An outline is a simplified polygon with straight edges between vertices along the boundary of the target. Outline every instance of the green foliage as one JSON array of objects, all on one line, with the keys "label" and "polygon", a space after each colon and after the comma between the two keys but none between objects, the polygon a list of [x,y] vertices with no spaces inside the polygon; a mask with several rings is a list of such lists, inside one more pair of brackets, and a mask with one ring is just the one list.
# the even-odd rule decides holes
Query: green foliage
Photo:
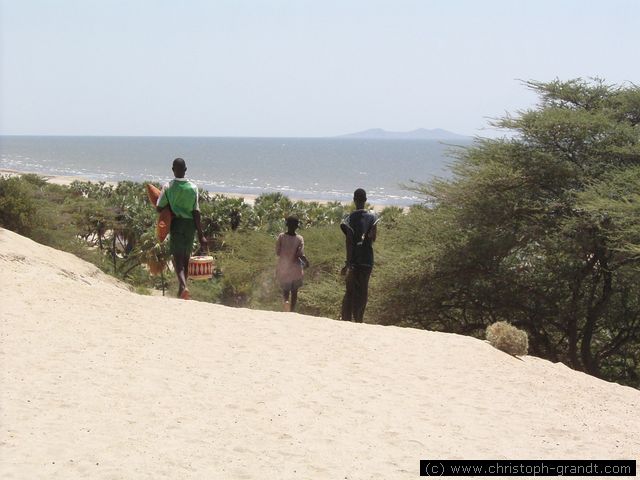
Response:
[{"label": "green foliage", "polygon": [[[382,324],[406,326],[425,328],[424,321],[428,318],[439,318],[424,308],[432,308],[421,300],[425,293],[432,291],[434,286],[425,282],[429,278],[426,269],[433,269],[432,263],[440,247],[444,247],[447,241],[450,249],[461,242],[461,237],[432,229],[437,223],[434,216],[441,214],[425,208],[414,208],[393,224],[384,220],[378,226],[378,238],[375,245],[375,267],[371,278],[369,302],[367,316]],[[435,322],[428,325],[430,329],[448,330],[447,325]]]},{"label": "green foliage", "polygon": [[72,217],[78,233],[84,240],[93,245],[97,245],[102,251],[103,247],[103,241],[108,230],[113,230],[116,220],[116,216],[114,210],[109,207],[103,199],[86,198],[79,201],[75,199],[67,201],[65,205],[66,210]]},{"label": "green foliage", "polygon": [[268,232],[258,231],[230,232],[226,237],[225,251],[218,256],[220,267],[223,271],[222,290],[222,303],[232,306],[261,307],[275,309],[279,298],[275,283],[275,239]]},{"label": "green foliage", "polygon": [[241,227],[246,228],[254,228],[256,223],[255,216],[252,208],[248,205],[240,198],[235,198],[225,197],[221,195],[210,196],[205,193],[200,196],[201,221],[203,230],[205,235],[209,239],[210,247],[216,250],[222,248],[224,244],[224,234],[228,231],[234,231]]},{"label": "green foliage", "polygon": [[280,230],[283,221],[287,216],[295,213],[292,208],[294,203],[280,192],[276,193],[262,194],[256,198],[253,208],[256,216],[257,222],[256,226],[273,234]]},{"label": "green foliage", "polygon": [[[214,277],[213,279],[202,281],[189,281],[189,289],[193,300],[202,301],[212,303],[222,303],[223,291],[222,292],[223,286],[222,280]],[[171,275],[170,290],[172,296],[178,289],[178,285],[174,275]]]},{"label": "green foliage", "polygon": [[378,287],[389,293],[373,304],[378,321],[482,336],[483,329],[496,321],[507,321],[528,332],[531,352],[605,378],[640,386],[640,297],[637,285],[640,279],[637,190],[640,161],[640,88],[607,86],[601,81],[576,81],[526,84],[542,98],[539,107],[499,120],[496,125],[514,131],[514,136],[477,142],[474,146],[460,152],[454,166],[454,178],[421,185],[418,189],[433,208],[429,211],[413,211],[398,221],[395,229],[388,233],[391,243],[385,251],[385,266],[376,280]]},{"label": "green foliage", "polygon": [[578,193],[578,206],[585,209],[602,228],[611,247],[633,256],[640,256],[640,165],[635,165],[630,167],[607,172],[599,181],[592,184],[585,191]]},{"label": "green foliage", "polygon": [[71,195],[95,199],[105,199],[109,198],[113,195],[114,187],[104,182],[100,182],[94,183],[95,182],[77,181],[78,180],[72,182],[69,188]]},{"label": "green foliage", "polygon": [[36,174],[28,174],[24,174],[19,177],[25,183],[37,189],[41,189],[47,185],[47,180],[43,177]]},{"label": "green foliage", "polygon": [[32,183],[16,177],[4,178],[0,176],[0,226],[17,232],[27,236],[38,222],[36,206],[33,199],[35,186]]},{"label": "green foliage", "polygon": [[332,318],[339,318],[341,301],[344,291],[344,279],[339,272],[345,261],[344,236],[337,225],[330,224],[325,226],[305,228],[299,232],[305,239],[305,253],[311,265],[305,270],[304,286],[299,292],[299,306],[297,310],[301,313]]},{"label": "green foliage", "polygon": [[298,216],[303,226],[307,228],[319,226],[339,224],[346,215],[348,211],[342,203],[338,202],[331,202],[324,204],[316,202],[306,202],[298,201],[293,204],[291,211]]},{"label": "green foliage", "polygon": [[379,215],[380,219],[386,227],[391,227],[396,225],[402,218],[405,212],[402,207],[392,206],[388,206],[381,211]]},{"label": "green foliage", "polygon": [[[218,253],[218,260],[224,273],[222,279],[222,303],[233,306],[242,306],[272,310],[281,310],[281,294],[275,279],[275,269],[276,263],[275,246],[276,236],[262,230],[256,231],[239,231],[230,233],[225,236],[225,249]],[[336,226],[328,225],[299,230],[305,241],[305,252],[311,264],[305,271],[304,285],[299,292],[299,312],[315,315],[337,318],[343,290],[343,286],[339,271],[344,261],[343,240],[342,234]],[[284,228],[283,221],[280,230]]]},{"label": "green foliage", "polygon": [[341,221],[348,212],[344,205],[339,202],[330,202],[326,204],[315,202],[306,202],[300,201],[292,202],[289,198],[278,192],[260,195],[255,201],[253,209],[255,217],[255,226],[272,234],[280,232],[285,218],[290,215],[297,215],[303,227],[308,227],[337,224]]}]

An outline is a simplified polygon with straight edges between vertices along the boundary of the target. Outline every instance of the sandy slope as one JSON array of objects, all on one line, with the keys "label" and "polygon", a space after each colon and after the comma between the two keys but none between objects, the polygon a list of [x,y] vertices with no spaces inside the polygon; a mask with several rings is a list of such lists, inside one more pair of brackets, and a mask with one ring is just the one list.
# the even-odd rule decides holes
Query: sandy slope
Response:
[{"label": "sandy slope", "polygon": [[481,341],[461,336],[390,327],[360,325],[298,315],[234,309],[202,303],[135,295],[90,265],[70,255],[42,246],[6,230],[0,230],[1,354],[0,478],[9,479],[57,478],[128,479],[146,478],[257,479],[397,479],[417,478],[420,458],[586,458],[640,458],[640,392],[572,371],[565,366],[530,357],[519,360],[498,351]]}]

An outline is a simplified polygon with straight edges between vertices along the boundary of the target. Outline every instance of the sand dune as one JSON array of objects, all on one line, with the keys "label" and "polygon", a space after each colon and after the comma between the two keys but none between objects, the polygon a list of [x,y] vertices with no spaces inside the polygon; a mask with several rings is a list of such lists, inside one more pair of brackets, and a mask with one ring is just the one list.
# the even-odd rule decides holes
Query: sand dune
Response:
[{"label": "sand dune", "polygon": [[137,295],[77,257],[45,247],[6,230],[0,230],[1,356],[0,478],[7,479],[61,478],[122,479],[404,479],[417,478],[420,458],[478,459],[640,459],[640,391],[599,380],[535,357],[513,358],[474,338],[409,329],[355,324],[299,315],[236,309],[201,303]]}]

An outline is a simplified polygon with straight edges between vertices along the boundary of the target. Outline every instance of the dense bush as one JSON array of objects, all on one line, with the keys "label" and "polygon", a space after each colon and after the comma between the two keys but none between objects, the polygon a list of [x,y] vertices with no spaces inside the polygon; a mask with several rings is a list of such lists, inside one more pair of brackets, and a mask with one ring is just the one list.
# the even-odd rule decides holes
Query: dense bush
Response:
[{"label": "dense bush", "polygon": [[[221,281],[222,288],[221,303],[233,306],[242,306],[272,310],[281,310],[281,294],[275,280],[275,268],[276,264],[275,245],[276,235],[260,230],[246,230],[228,233],[225,237],[225,248],[215,254],[223,273]],[[305,252],[311,264],[305,271],[304,285],[299,293],[298,312],[337,318],[342,294],[342,277],[338,274],[344,259],[342,235],[337,226],[322,226],[298,230],[305,240]],[[284,230],[284,222],[280,222],[280,231]]]},{"label": "dense bush", "polygon": [[378,322],[396,323],[480,336],[489,324],[503,319],[528,332],[531,353],[602,377],[640,386],[640,255],[640,220],[637,195],[640,161],[640,87],[612,87],[600,81],[576,81],[527,84],[542,98],[538,107],[498,121],[497,125],[513,132],[509,137],[481,140],[471,147],[458,152],[453,178],[422,185],[419,190],[433,208],[424,212],[415,211],[401,219],[389,235],[395,239],[385,252],[388,264],[379,275],[379,288],[385,291],[375,306]]},{"label": "dense bush", "polygon": [[34,193],[34,186],[29,182],[16,177],[4,178],[0,177],[0,226],[24,235],[29,235],[38,222],[37,212],[35,203],[33,199]]}]

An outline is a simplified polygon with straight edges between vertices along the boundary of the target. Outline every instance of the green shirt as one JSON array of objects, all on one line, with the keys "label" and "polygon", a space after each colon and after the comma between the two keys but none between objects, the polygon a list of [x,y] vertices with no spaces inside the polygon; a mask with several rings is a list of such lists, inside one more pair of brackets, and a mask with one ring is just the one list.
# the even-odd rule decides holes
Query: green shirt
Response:
[{"label": "green shirt", "polygon": [[193,219],[193,211],[199,211],[198,194],[198,190],[195,184],[188,180],[183,178],[175,178],[171,182],[165,185],[157,202],[157,206],[162,208],[168,205],[177,218]]}]

